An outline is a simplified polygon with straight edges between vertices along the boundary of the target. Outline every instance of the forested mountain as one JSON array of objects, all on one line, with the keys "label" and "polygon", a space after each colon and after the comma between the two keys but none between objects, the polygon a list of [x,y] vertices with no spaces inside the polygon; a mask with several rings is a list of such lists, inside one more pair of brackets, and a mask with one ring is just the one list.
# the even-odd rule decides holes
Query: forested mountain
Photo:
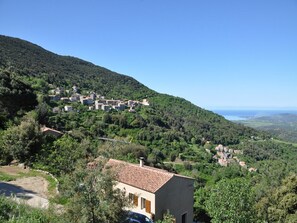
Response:
[{"label": "forested mountain", "polygon": [[94,89],[103,95],[120,98],[131,97],[131,93],[137,98],[142,98],[148,96],[155,95],[155,92],[149,89],[132,78],[124,75],[120,75],[107,69],[95,65],[77,58],[66,56],[60,56],[50,52],[36,45],[26,41],[14,38],[4,36],[0,36],[0,56],[1,66],[6,68],[8,67],[22,75],[38,77],[42,77],[50,84],[54,84],[61,87],[66,86],[78,85],[82,88],[91,90]]},{"label": "forested mountain", "polygon": [[60,56],[50,52],[36,45],[20,39],[3,36],[0,36],[0,68],[6,69],[23,78],[28,77],[40,78],[49,84],[61,87],[71,87],[75,85],[79,86],[82,90],[94,90],[100,94],[110,98],[133,99],[139,99],[148,98],[154,108],[155,118],[160,120],[156,120],[157,123],[176,132],[180,132],[188,138],[199,142],[204,141],[213,141],[214,143],[233,144],[238,143],[240,139],[247,138],[251,136],[259,135],[259,133],[250,128],[235,124],[226,120],[222,117],[218,115],[200,108],[181,98],[160,94],[148,88],[129,76],[121,75],[104,68],[76,58],[68,56]]}]

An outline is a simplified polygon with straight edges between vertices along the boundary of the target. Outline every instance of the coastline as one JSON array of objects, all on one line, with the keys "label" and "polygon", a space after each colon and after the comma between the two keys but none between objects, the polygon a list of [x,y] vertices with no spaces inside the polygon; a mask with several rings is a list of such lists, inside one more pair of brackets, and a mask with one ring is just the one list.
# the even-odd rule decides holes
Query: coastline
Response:
[{"label": "coastline", "polygon": [[297,110],[239,110],[225,109],[227,110],[221,109],[217,109],[219,110],[214,110],[212,111],[222,116],[226,119],[231,121],[235,121],[246,120],[259,117],[269,116],[281,114],[293,114],[297,115]]}]

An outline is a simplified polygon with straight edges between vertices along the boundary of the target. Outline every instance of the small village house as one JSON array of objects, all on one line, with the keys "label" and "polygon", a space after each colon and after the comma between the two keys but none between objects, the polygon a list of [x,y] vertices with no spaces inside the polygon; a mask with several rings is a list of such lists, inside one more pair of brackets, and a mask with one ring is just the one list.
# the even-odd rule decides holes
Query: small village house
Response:
[{"label": "small village house", "polygon": [[61,100],[60,99],[60,96],[58,95],[49,95],[50,100],[57,101]]},{"label": "small village house", "polygon": [[55,137],[60,137],[64,134],[63,133],[57,130],[50,128],[49,128],[45,126],[44,125],[41,129],[41,131],[43,134]]},{"label": "small village house", "polygon": [[112,108],[108,105],[104,105],[104,103],[101,107],[102,110],[107,112],[108,111],[112,110],[110,109]]},{"label": "small village house", "polygon": [[95,102],[89,97],[87,97],[81,96],[80,99],[81,104],[86,105],[91,105]]},{"label": "small village house", "polygon": [[95,101],[95,109],[97,110],[101,110],[103,103],[99,103],[98,101]]},{"label": "small village house", "polygon": [[64,108],[65,112],[68,112],[73,111],[73,107],[68,105],[65,105]]},{"label": "small village house", "polygon": [[74,94],[70,96],[69,99],[71,102],[75,102],[80,100],[80,95],[78,94]]},{"label": "small village house", "polygon": [[97,96],[95,92],[92,92],[89,97],[91,99],[94,101],[95,101]]},{"label": "small village house", "polygon": [[149,103],[147,99],[143,99],[142,104],[142,105],[149,106]]},{"label": "small village house", "polygon": [[62,97],[59,99],[63,102],[69,102],[70,101],[68,97]]}]

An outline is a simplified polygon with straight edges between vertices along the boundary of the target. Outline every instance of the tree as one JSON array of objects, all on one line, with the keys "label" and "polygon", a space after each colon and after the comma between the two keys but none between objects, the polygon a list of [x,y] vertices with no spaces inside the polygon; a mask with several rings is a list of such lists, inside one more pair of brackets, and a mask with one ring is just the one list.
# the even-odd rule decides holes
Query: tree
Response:
[{"label": "tree", "polygon": [[132,162],[138,162],[140,157],[148,158],[147,157],[147,150],[144,146],[131,143],[127,144],[110,142],[106,142],[104,143],[98,147],[98,154],[105,157],[117,159],[124,160]]},{"label": "tree", "polygon": [[250,186],[246,179],[236,178],[230,180],[224,179],[218,182],[211,191],[209,198],[205,201],[206,209],[212,219],[211,222],[215,223],[224,222],[228,223],[239,222],[243,223],[246,222],[253,222],[253,201],[254,203],[253,195],[251,191]]},{"label": "tree", "polygon": [[172,223],[176,222],[176,220],[173,215],[172,216],[168,210],[167,211],[163,216],[163,219],[161,220],[159,220],[155,223]]},{"label": "tree", "polygon": [[75,169],[75,166],[78,159],[84,158],[85,155],[83,149],[84,151],[84,145],[80,146],[78,142],[70,136],[68,135],[64,135],[53,143],[53,146],[45,151],[48,155],[47,154],[46,164],[50,167],[50,171],[55,174],[65,174],[69,173]]},{"label": "tree", "polygon": [[2,139],[2,148],[5,154],[9,154],[10,158],[16,159],[22,162],[31,162],[34,156],[38,151],[40,147],[41,139],[41,135],[38,124],[32,117],[28,117],[17,126],[13,126],[7,129],[4,133]]},{"label": "tree", "polygon": [[99,161],[96,168],[92,169],[86,169],[83,164],[75,170],[71,176],[68,184],[69,186],[69,192],[70,200],[67,211],[67,215],[70,222],[89,223],[118,223],[125,219],[126,215],[126,211],[124,211],[124,207],[128,204],[127,199],[124,192],[121,191],[114,188],[115,184],[114,177],[111,171],[104,168],[105,162]]},{"label": "tree", "polygon": [[205,209],[205,203],[208,198],[209,191],[209,187],[200,187],[199,189],[195,190],[194,197],[195,202],[194,203],[194,219],[197,220],[204,222],[209,222],[210,220],[210,219],[206,212],[207,212]]},{"label": "tree", "polygon": [[297,174],[293,174],[283,179],[282,185],[270,191],[267,196],[261,198],[261,199],[256,205],[258,217],[263,219],[264,221],[273,222],[297,222]]},{"label": "tree", "polygon": [[50,107],[45,103],[43,103],[45,102],[41,103],[36,107],[35,112],[36,110],[36,116],[38,117],[36,117],[40,124],[42,124],[46,125],[48,123],[48,119]]}]

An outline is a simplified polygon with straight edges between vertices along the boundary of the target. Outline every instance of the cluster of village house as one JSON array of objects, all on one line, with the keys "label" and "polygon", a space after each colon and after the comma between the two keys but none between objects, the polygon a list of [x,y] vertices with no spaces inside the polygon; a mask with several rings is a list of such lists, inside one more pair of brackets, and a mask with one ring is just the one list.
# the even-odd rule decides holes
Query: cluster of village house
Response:
[{"label": "cluster of village house", "polygon": [[216,159],[221,166],[227,166],[232,162],[236,162],[242,167],[248,169],[249,172],[255,172],[258,170],[253,167],[248,168],[246,162],[242,161],[240,161],[238,157],[233,155],[242,154],[242,151],[240,150],[229,149],[228,147],[224,147],[224,146],[220,144],[221,145],[216,146],[215,149],[217,153],[215,154],[213,158]]},{"label": "cluster of village house", "polygon": [[[63,111],[68,112],[74,111],[73,106],[69,103],[75,102],[79,102],[84,105],[88,106],[89,110],[98,110],[109,111],[113,109],[118,111],[122,111],[129,108],[129,112],[135,112],[135,106],[140,105],[149,106],[149,103],[147,99],[143,99],[143,101],[130,100],[108,99],[103,96],[99,95],[92,91],[89,95],[82,95],[77,92],[77,87],[73,85],[72,91],[67,90],[65,92],[63,88],[57,88],[50,91],[51,95],[49,95],[50,99],[54,101],[61,101],[68,104],[64,106]],[[52,109],[55,114],[61,111],[60,107],[56,107]],[[69,97],[63,97],[62,95],[66,94],[70,94],[72,92],[72,95]]]}]

